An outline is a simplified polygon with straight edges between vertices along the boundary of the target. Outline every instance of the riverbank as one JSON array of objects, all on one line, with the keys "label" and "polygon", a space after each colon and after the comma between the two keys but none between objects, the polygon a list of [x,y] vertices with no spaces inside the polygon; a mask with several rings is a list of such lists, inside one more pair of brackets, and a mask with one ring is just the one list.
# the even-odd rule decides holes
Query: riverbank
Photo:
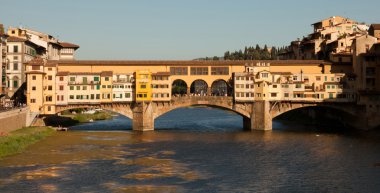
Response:
[{"label": "riverbank", "polygon": [[48,127],[29,127],[25,128],[22,128],[18,130],[11,132],[4,136],[0,136],[0,159],[6,156],[11,155],[22,152],[24,150],[29,146],[43,139],[48,136],[52,135],[55,131],[52,128]]}]

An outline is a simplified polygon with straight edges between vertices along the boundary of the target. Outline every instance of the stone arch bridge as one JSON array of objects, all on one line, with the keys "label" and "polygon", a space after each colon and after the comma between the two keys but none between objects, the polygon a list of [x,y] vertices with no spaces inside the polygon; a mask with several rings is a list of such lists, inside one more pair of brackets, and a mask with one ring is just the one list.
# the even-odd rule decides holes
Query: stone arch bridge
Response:
[{"label": "stone arch bridge", "polygon": [[354,127],[368,129],[380,125],[380,119],[373,119],[361,115],[365,115],[365,107],[362,108],[354,103],[313,102],[301,101],[266,101],[244,102],[234,102],[233,97],[199,96],[186,97],[173,97],[171,101],[165,102],[144,102],[138,103],[134,102],[93,104],[74,104],[62,106],[56,106],[56,112],[60,112],[66,110],[78,108],[101,108],[119,113],[133,120],[133,130],[140,131],[147,131],[154,130],[154,121],[162,115],[175,109],[185,107],[201,105],[223,109],[235,112],[243,117],[243,121],[244,129],[249,130],[272,130],[272,120],[278,116],[289,111],[296,109],[315,106],[328,108],[343,111],[345,115],[339,116],[342,121]]}]

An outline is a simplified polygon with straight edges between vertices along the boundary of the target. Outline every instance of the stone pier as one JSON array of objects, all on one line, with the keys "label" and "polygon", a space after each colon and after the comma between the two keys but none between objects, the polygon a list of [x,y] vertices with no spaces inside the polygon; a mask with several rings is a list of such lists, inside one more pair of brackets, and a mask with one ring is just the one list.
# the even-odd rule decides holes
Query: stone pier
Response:
[{"label": "stone pier", "polygon": [[269,101],[256,101],[252,108],[253,108],[251,114],[251,118],[244,118],[243,121],[243,125],[245,130],[256,130],[265,131],[272,130],[272,118],[270,112],[270,105]]},{"label": "stone pier", "polygon": [[152,102],[142,102],[140,103],[136,103],[136,105],[133,109],[133,124],[132,126],[134,131],[150,131],[154,130],[154,123],[153,110],[153,106]]}]

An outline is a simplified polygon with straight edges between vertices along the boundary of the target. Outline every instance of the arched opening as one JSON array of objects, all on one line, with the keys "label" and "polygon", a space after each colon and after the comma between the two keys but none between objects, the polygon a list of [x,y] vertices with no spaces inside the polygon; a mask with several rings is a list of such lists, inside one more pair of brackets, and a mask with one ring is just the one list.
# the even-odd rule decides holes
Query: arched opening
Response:
[{"label": "arched opening", "polygon": [[102,131],[125,130],[132,130],[132,120],[128,117],[117,112],[107,109],[103,109],[94,107],[86,106],[82,106],[84,107],[70,108],[61,111],[54,115],[45,115],[43,119],[44,123],[48,126],[59,127],[67,127],[71,130],[88,130],[95,131],[97,130]]},{"label": "arched opening", "polygon": [[186,82],[180,79],[178,79],[174,81],[172,85],[172,94],[173,96],[177,96],[186,95],[187,93],[187,86]]},{"label": "arched opening", "polygon": [[211,94],[214,96],[231,96],[232,90],[231,88],[225,80],[220,79],[213,82],[211,88]]},{"label": "arched opening", "polygon": [[196,131],[203,132],[212,132],[216,131],[221,132],[238,132],[243,130],[243,116],[231,110],[224,108],[215,106],[203,105],[196,105],[192,106],[174,109],[155,119],[155,130],[159,131],[162,130]]},{"label": "arched opening", "polygon": [[191,85],[190,89],[190,93],[198,96],[207,96],[208,92],[208,85],[204,80],[198,79],[199,80],[195,80]]},{"label": "arched opening", "polygon": [[331,132],[342,132],[350,130],[356,127],[351,123],[354,123],[357,118],[353,115],[345,111],[336,108],[324,106],[312,106],[306,107],[299,108],[283,113],[279,115],[273,119],[273,129],[277,130],[306,131]]}]

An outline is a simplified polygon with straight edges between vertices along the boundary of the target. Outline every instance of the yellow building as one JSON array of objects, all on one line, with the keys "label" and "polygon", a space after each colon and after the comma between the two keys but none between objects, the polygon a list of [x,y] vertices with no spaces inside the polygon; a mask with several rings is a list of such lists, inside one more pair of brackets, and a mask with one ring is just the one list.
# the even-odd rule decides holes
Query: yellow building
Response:
[{"label": "yellow building", "polygon": [[151,86],[152,82],[152,75],[150,71],[146,70],[137,70],[135,74],[136,79],[135,82],[136,92],[136,97],[135,97],[137,102],[148,101],[152,101],[152,90]]},{"label": "yellow building", "polygon": [[101,96],[101,102],[104,103],[108,103],[112,102],[112,94],[113,72],[111,71],[104,71],[100,73],[101,82],[101,86],[100,90]]},{"label": "yellow building", "polygon": [[158,72],[156,73],[152,73],[152,86],[151,84],[152,90],[152,100],[155,101],[171,101],[172,83],[170,79],[170,73],[168,72]]}]

